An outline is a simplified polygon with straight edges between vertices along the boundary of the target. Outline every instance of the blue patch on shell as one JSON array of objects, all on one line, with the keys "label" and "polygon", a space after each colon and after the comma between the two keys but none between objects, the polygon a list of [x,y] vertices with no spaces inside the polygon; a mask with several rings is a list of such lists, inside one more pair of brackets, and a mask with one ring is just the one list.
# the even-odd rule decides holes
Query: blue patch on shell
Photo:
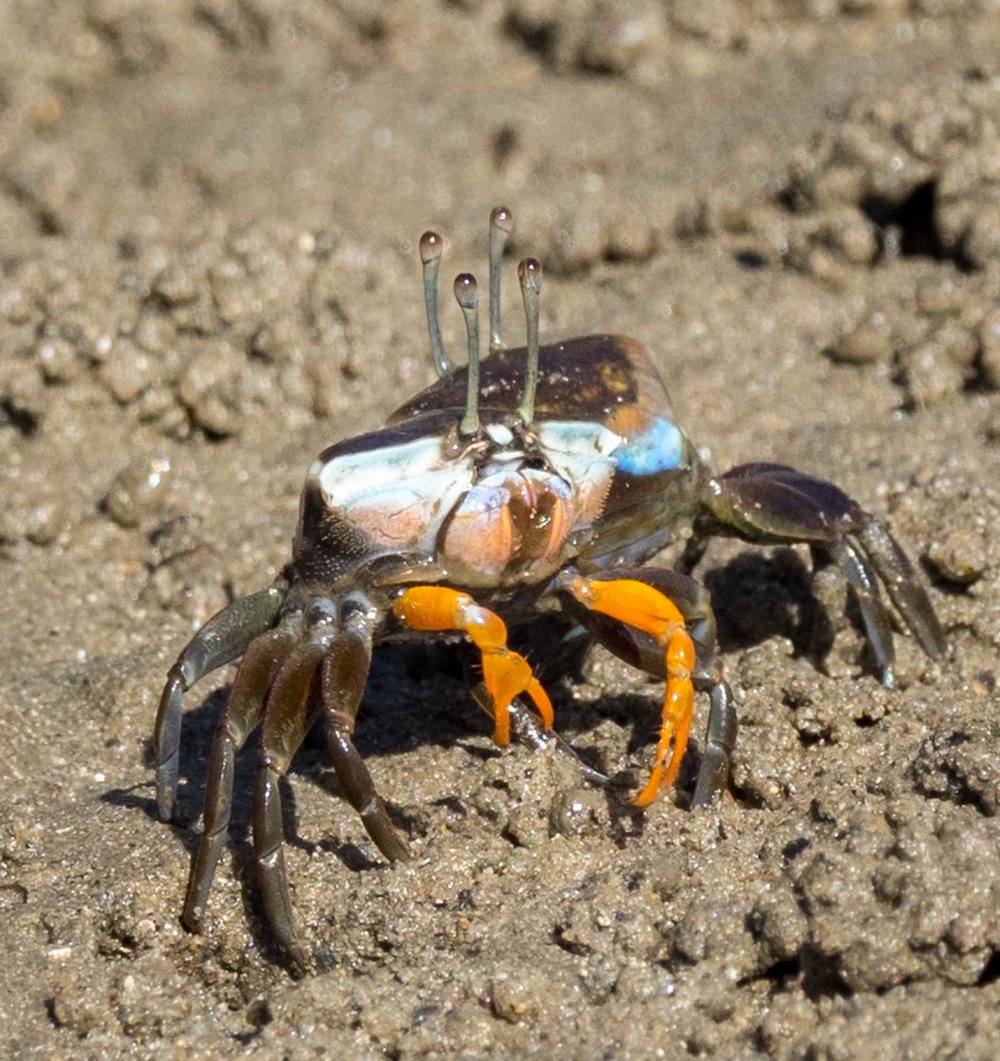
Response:
[{"label": "blue patch on shell", "polygon": [[657,417],[652,419],[648,428],[640,434],[630,437],[625,444],[616,451],[614,458],[619,469],[629,474],[640,476],[652,475],[677,468],[683,456],[683,436],[679,428],[670,421]]}]

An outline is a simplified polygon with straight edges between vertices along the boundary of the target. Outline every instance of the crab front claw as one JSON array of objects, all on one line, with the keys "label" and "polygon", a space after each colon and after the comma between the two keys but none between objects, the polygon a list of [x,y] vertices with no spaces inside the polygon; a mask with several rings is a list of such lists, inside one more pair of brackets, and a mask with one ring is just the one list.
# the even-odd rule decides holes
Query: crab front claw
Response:
[{"label": "crab front claw", "polygon": [[736,466],[721,476],[709,478],[704,497],[705,513],[698,521],[698,533],[731,534],[755,543],[807,543],[827,551],[838,564],[856,595],[868,638],[886,686],[892,688],[895,656],[890,620],[878,589],[881,580],[896,608],[929,658],[939,658],[947,649],[944,633],[918,573],[883,522],[868,512],[835,485],[780,464],[750,463]]}]

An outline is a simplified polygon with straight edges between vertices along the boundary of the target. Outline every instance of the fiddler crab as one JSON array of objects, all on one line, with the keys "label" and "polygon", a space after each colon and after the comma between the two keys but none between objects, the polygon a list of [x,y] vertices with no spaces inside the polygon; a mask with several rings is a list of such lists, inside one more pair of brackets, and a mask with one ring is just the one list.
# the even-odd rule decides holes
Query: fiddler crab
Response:
[{"label": "fiddler crab", "polygon": [[[726,787],[737,727],[733,698],[717,658],[716,625],[707,591],[687,574],[711,534],[733,535],[753,543],[806,543],[831,555],[855,593],[868,640],[886,686],[893,684],[894,639],[879,582],[929,657],[940,657],[947,649],[942,629],[918,575],[885,525],[834,485],[781,464],[748,462],[718,476],[707,467],[675,419],[665,387],[649,352],[632,338],[596,335],[539,346],[540,265],[528,257],[517,266],[527,325],[527,346],[508,350],[500,339],[500,263],[511,226],[511,212],[499,207],[491,215],[489,242],[490,355],[480,359],[477,282],[469,273],[454,280],[468,335],[468,364],[453,367],[443,347],[436,305],[443,239],[429,231],[420,240],[426,310],[438,381],[399,408],[384,427],[326,448],[307,470],[291,561],[271,586],[231,602],[203,626],[173,664],[163,691],[155,731],[158,811],[164,822],[173,820],[178,781],[182,694],[206,674],[239,657],[239,666],[210,751],[201,838],[192,865],[182,920],[190,930],[198,930],[230,820],[235,756],[254,728],[261,727],[252,827],[256,865],[268,923],[295,968],[310,965],[295,924],[284,863],[280,781],[315,719],[321,719],[336,777],[375,845],[390,861],[406,859],[409,849],[393,823],[352,738],[375,645],[429,632],[464,635],[478,652],[481,677],[473,695],[493,717],[495,743],[506,746],[513,726],[530,743],[545,743],[554,720],[550,700],[527,658],[508,647],[507,623],[521,623],[542,608],[554,607],[613,653],[665,682],[661,726],[649,778],[632,802],[645,808],[674,784],[688,741],[696,690],[709,694],[707,731],[691,803],[703,807]],[[644,565],[681,533],[691,534],[685,572]]]}]

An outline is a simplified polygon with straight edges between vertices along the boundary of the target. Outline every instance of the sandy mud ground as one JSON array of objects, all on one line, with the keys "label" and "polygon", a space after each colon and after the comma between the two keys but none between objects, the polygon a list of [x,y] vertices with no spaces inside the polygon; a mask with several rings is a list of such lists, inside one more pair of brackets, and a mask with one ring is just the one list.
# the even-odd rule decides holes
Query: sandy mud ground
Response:
[{"label": "sandy mud ground", "polygon": [[[1,0],[0,22],[0,1055],[11,1057],[389,1056],[995,1058],[1000,1050],[1000,485],[1000,11],[995,0],[481,0],[391,3],[254,0]],[[926,575],[953,651],[933,664],[901,630],[898,691],[881,688],[841,578],[800,550],[715,543],[698,569],[718,603],[723,659],[743,719],[730,793],[712,812],[687,812],[692,780],[641,816],[621,798],[648,765],[661,688],[596,649],[551,687],[560,732],[621,787],[587,788],[568,756],[495,746],[447,648],[380,653],[356,738],[415,855],[394,868],[380,858],[340,793],[320,741],[303,748],[284,788],[293,899],[317,974],[294,981],[264,924],[248,839],[254,751],[240,760],[231,842],[220,864],[203,936],[187,934],[178,920],[204,787],[208,741],[233,672],[224,670],[188,695],[180,802],[186,828],[156,821],[149,740],[163,674],[195,626],[232,596],[265,585],[287,559],[304,470],[323,445],[373,426],[430,379],[415,241],[431,225],[450,234],[446,273],[483,267],[486,216],[501,201],[517,212],[516,247],[546,264],[542,333],[550,339],[606,330],[636,336],[655,351],[683,423],[718,468],[753,458],[784,461],[835,480],[890,522]],[[444,326],[453,350],[462,344],[460,317],[449,304]]]}]

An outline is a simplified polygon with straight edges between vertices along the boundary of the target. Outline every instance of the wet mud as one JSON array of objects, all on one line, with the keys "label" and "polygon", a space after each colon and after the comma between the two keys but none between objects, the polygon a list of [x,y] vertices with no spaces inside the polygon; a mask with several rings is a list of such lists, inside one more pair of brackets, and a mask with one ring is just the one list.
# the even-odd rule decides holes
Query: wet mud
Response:
[{"label": "wet mud", "polygon": [[[0,14],[0,645],[0,1053],[14,1057],[418,1056],[995,1058],[1000,1045],[1000,109],[1000,14],[993,0],[834,0],[805,4],[489,0],[426,4],[91,0],[57,5],[1,0]],[[267,584],[287,560],[304,471],[323,446],[374,425],[431,379],[415,243],[428,226],[449,235],[445,271],[485,270],[485,222],[498,202],[517,213],[514,255],[543,261],[542,334],[546,340],[604,331],[634,336],[654,350],[682,423],[717,469],[750,459],[782,461],[833,480],[888,521],[926,577],[952,652],[932,663],[901,628],[896,691],[881,687],[841,577],[802,550],[716,541],[698,567],[718,610],[723,662],[742,720],[729,794],[708,812],[687,811],[694,774],[643,815],[624,798],[648,766],[662,688],[596,648],[549,684],[560,734],[613,785],[591,787],[568,755],[494,746],[449,645],[378,652],[356,740],[414,853],[408,864],[386,865],[340,792],[320,740],[307,741],[284,785],[288,871],[303,938],[318,971],[296,981],[283,964],[264,919],[248,839],[255,753],[248,747],[237,770],[234,819],[200,936],[179,925],[213,729],[233,673],[223,669],[186,696],[179,826],[155,818],[151,729],[164,673],[194,628],[230,598]],[[447,306],[445,341],[462,349],[461,315]],[[708,704],[699,701],[693,765]],[[508,320],[522,322],[511,282]]]}]

